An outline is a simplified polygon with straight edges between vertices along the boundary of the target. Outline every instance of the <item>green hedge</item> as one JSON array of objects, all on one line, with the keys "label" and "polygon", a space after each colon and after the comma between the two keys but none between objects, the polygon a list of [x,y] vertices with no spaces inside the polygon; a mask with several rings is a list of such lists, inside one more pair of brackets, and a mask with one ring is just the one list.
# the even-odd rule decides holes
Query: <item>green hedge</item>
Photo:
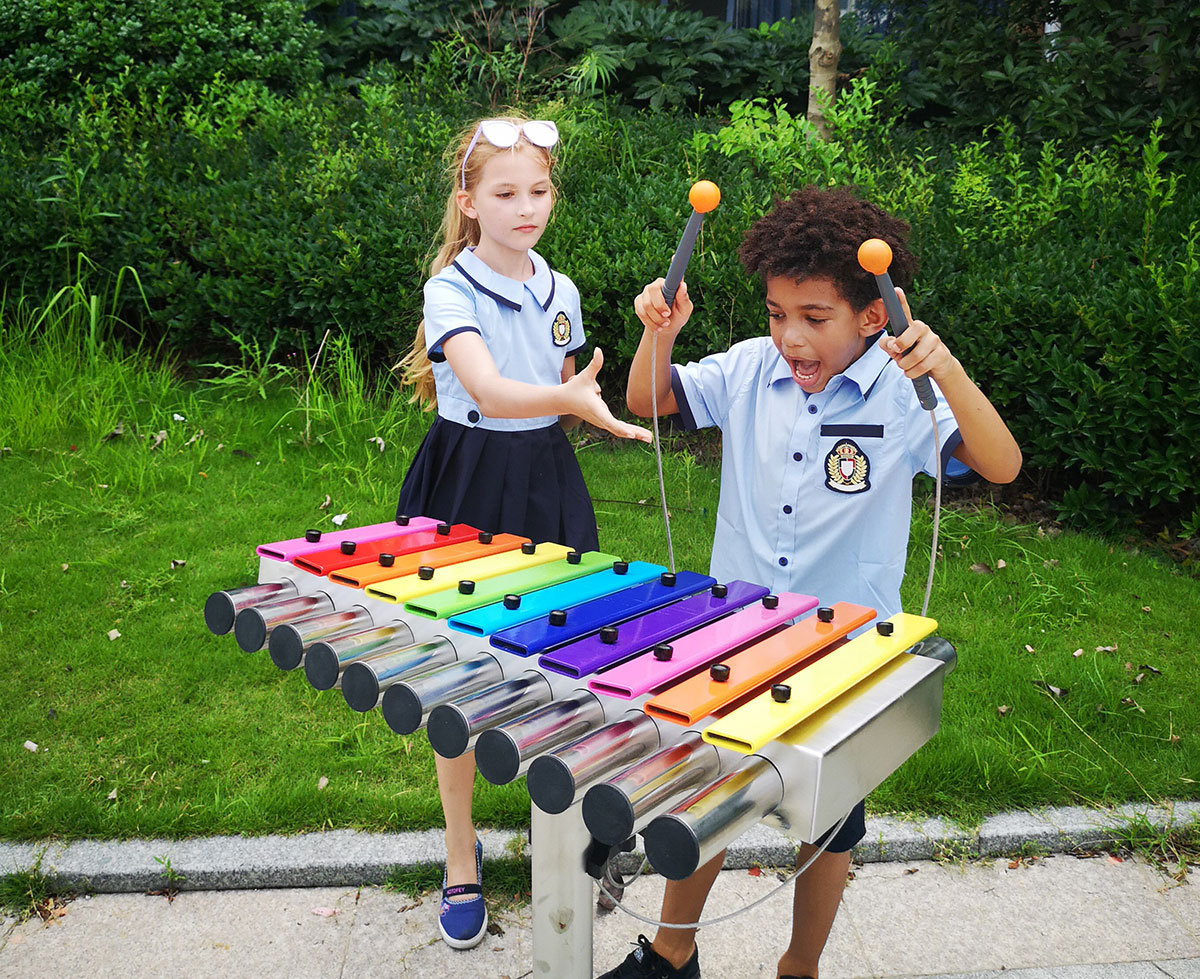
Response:
[{"label": "green hedge", "polygon": [[[618,392],[638,335],[630,303],[645,282],[664,271],[687,214],[686,189],[702,175],[722,186],[723,204],[709,218],[687,278],[701,311],[680,342],[680,356],[693,358],[765,329],[759,291],[734,258],[741,235],[776,195],[807,181],[852,183],[911,222],[923,266],[913,297],[914,310],[938,329],[1010,421],[1044,490],[1063,495],[1065,513],[1102,527],[1133,515],[1200,526],[1200,465],[1193,447],[1200,438],[1200,345],[1194,320],[1200,271],[1200,172],[1169,170],[1155,135],[1143,147],[1066,156],[1051,143],[1032,153],[1007,126],[983,140],[935,151],[880,119],[878,91],[867,78],[832,113],[837,136],[829,143],[811,140],[805,121],[763,101],[735,104],[730,120],[635,112],[580,100],[534,107],[557,120],[563,133],[562,197],[541,250],[580,285],[589,336],[608,351],[607,390]],[[441,154],[455,130],[479,112],[468,89],[449,89],[446,78],[418,74],[388,85],[363,85],[356,96],[309,88],[288,99],[252,82],[214,81],[181,110],[93,85],[74,106],[11,104],[0,108],[0,250],[7,258],[0,275],[10,295],[46,296],[69,279],[79,253],[112,277],[125,265],[138,271],[140,291],[127,276],[120,309],[131,328],[197,364],[235,357],[238,341],[312,352],[328,329],[344,334],[381,369],[405,350],[420,314],[422,271],[445,202]]]}]

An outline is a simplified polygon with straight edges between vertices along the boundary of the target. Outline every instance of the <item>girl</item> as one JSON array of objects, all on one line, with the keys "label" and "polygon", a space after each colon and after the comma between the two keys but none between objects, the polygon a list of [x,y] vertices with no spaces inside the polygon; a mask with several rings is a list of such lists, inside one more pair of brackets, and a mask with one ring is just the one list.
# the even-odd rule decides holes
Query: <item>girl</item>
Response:
[{"label": "girl", "polygon": [[[459,138],[452,158],[451,187],[442,226],[443,240],[424,288],[424,317],[409,355],[399,364],[418,398],[439,413],[416,454],[401,489],[397,513],[419,514],[589,550],[598,549],[597,525],[583,478],[563,429],[584,420],[624,437],[650,441],[648,430],[617,421],[601,398],[596,378],[604,360],[598,348],[585,370],[576,375],[573,356],[585,347],[578,290],[533,250],[545,229],[555,199],[551,175],[558,132],[553,122],[511,117],[482,120]],[[472,752],[453,759],[435,757],[445,822],[447,861],[439,925],[442,938],[454,948],[471,948],[482,940],[488,921],[481,891],[481,847],[472,824],[471,807],[475,766]]]}]

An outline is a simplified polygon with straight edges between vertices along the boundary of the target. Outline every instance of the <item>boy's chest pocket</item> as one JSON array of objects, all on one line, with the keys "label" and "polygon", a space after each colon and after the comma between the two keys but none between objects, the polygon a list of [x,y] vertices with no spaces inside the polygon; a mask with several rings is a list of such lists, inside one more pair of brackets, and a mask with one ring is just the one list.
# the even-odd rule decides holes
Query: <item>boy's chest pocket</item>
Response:
[{"label": "boy's chest pocket", "polygon": [[868,492],[872,487],[873,476],[884,450],[884,427],[880,425],[823,425],[820,430],[824,484],[831,491],[849,496]]}]

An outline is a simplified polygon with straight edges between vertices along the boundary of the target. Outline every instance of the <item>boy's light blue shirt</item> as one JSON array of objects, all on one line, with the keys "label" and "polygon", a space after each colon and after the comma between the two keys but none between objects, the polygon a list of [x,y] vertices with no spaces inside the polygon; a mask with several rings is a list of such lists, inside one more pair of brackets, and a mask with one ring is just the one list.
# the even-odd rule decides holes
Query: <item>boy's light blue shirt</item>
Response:
[{"label": "boy's light blue shirt", "polygon": [[[751,339],[694,363],[672,366],[672,388],[686,428],[720,427],[723,435],[720,497],[709,573],[721,581],[740,578],[772,588],[816,595],[823,605],[845,600],[877,609],[879,619],[901,611],[899,590],[904,571],[910,525],[913,477],[919,472],[936,473],[936,457],[931,420],[917,402],[912,383],[872,338],[865,353],[817,394],[805,395],[769,336]],[[936,411],[947,479],[962,482],[975,477],[970,469],[950,457],[961,441],[956,420],[941,396]]]},{"label": "boy's light blue shirt", "polygon": [[578,290],[568,277],[552,270],[539,254],[529,251],[535,274],[523,283],[495,272],[468,249],[458,254],[453,263],[424,283],[424,310],[426,349],[432,362],[440,416],[463,425],[497,431],[521,431],[543,428],[558,422],[558,416],[513,419],[484,417],[451,369],[441,348],[446,339],[460,332],[480,333],[502,377],[545,386],[560,384],[563,361],[586,346]]}]

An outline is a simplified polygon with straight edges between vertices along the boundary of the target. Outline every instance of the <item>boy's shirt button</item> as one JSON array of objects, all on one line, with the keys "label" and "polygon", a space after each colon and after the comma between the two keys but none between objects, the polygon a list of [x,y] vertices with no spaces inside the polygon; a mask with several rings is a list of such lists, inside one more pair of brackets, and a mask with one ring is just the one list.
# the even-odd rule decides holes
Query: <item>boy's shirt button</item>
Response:
[{"label": "boy's shirt button", "polygon": [[789,505],[783,505],[783,512],[786,514],[792,514],[792,507]]},{"label": "boy's shirt button", "polygon": [[802,453],[797,451],[793,453],[793,457],[794,461],[802,461],[803,457]]},{"label": "boy's shirt button", "polygon": [[818,410],[817,405],[810,404],[808,407],[808,412],[811,414],[816,414]]},{"label": "boy's shirt button", "polygon": [[778,562],[780,566],[785,567],[789,564],[787,557],[780,557]]}]

